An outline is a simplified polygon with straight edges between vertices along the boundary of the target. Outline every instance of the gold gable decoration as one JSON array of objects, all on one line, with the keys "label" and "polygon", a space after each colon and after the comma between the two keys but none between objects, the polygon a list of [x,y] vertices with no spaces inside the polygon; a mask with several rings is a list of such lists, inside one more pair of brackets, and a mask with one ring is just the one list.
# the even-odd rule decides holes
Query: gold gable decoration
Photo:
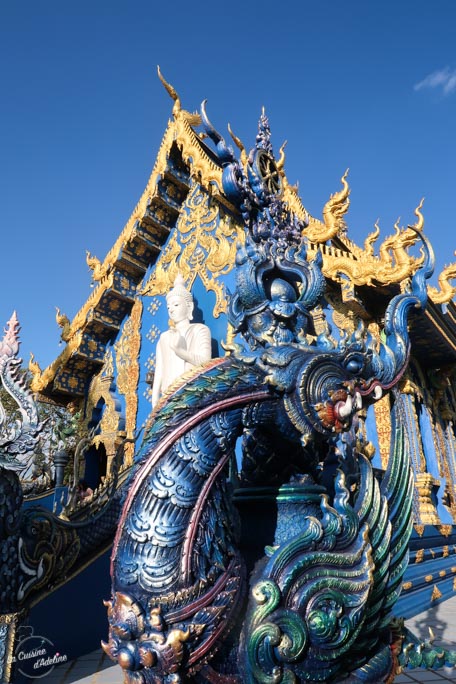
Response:
[{"label": "gold gable decoration", "polygon": [[[308,225],[304,232],[304,234],[311,243],[320,244],[328,241],[341,234],[345,234],[346,230],[346,225],[344,217],[349,208],[350,202],[349,198],[350,190],[347,180],[348,172],[348,168],[341,179],[343,188],[341,190],[331,195],[330,198],[323,208],[323,217],[324,223],[311,216],[308,217]],[[291,192],[285,192],[285,199],[292,210],[301,218],[298,208],[292,199]],[[286,189],[290,187],[285,184]]]},{"label": "gold gable decoration", "polygon": [[[153,170],[143,193],[119,237],[103,262],[87,252],[87,261],[92,271],[93,291],[72,321],[59,312],[57,316],[65,349],[49,367],[42,370],[33,358],[30,364],[33,391],[58,396],[62,400],[83,395],[87,382],[99,369],[106,349],[98,332],[103,325],[113,333],[120,330],[124,319],[130,312],[139,288],[146,296],[163,295],[171,287],[179,269],[190,287],[199,276],[205,288],[215,293],[214,317],[226,311],[227,303],[219,278],[234,266],[236,241],[245,239],[243,230],[238,223],[238,213],[224,196],[222,188],[222,168],[194,128],[201,124],[201,116],[182,109],[178,92],[158,74],[173,102],[173,118],[168,123]],[[291,211],[308,224],[303,232],[309,241],[308,258],[313,258],[319,249],[323,258],[322,269],[325,277],[352,289],[342,299],[350,308],[338,322],[342,327],[352,326],[356,316],[364,317],[354,294],[354,287],[403,284],[415,273],[423,259],[408,252],[418,239],[417,232],[423,229],[422,201],[415,211],[417,223],[404,229],[396,223],[394,233],[383,240],[375,255],[374,246],[380,235],[378,223],[360,248],[348,238],[345,216],[350,204],[347,172],[341,177],[342,189],[331,195],[323,210],[323,222],[309,215],[295,189],[287,181],[284,170],[285,157],[282,145],[278,165],[283,182],[284,199]],[[444,268],[439,280],[440,289],[429,287],[430,298],[437,304],[449,302],[456,292],[450,281],[456,277],[456,263]],[[186,179],[176,177],[174,186],[169,182],[174,162],[185,168]],[[156,263],[156,273],[144,284],[143,279],[148,267]],[[74,361],[76,357],[86,364],[84,369],[77,369]],[[241,142],[232,136],[244,156],[245,152]],[[109,316],[116,305],[120,314]],[[129,277],[122,283],[125,273]]]},{"label": "gold gable decoration", "polygon": [[429,295],[432,301],[436,304],[445,304],[451,301],[456,295],[456,286],[450,285],[450,280],[456,279],[456,262],[444,268],[438,278],[438,282],[439,288],[428,286]]},{"label": "gold gable decoration", "polygon": [[[423,230],[424,218],[421,212],[423,199],[413,213],[418,217],[416,223],[406,229],[401,229],[396,221],[394,234],[385,238],[379,248],[379,256],[374,255],[373,243],[378,239],[380,231],[377,223],[375,229],[367,238],[362,250],[349,240],[344,240],[349,247],[350,251],[341,250],[327,245],[320,246],[323,256],[323,272],[326,277],[342,284],[346,278],[353,285],[358,286],[378,284],[388,285],[401,283],[414,274],[423,261],[424,256],[418,257],[411,256],[406,250],[417,242],[419,232]],[[317,247],[313,246],[314,252]]]},{"label": "gold gable decoration", "polygon": [[218,277],[227,273],[234,267],[236,248],[236,242],[244,240],[244,229],[214,201],[210,194],[194,181],[176,225],[176,229],[167,246],[162,252],[154,271],[140,293],[147,296],[165,295],[172,287],[179,272],[190,289],[198,275],[207,291],[213,291],[217,300],[212,314],[216,317],[227,310],[226,296],[223,287],[218,281]]}]

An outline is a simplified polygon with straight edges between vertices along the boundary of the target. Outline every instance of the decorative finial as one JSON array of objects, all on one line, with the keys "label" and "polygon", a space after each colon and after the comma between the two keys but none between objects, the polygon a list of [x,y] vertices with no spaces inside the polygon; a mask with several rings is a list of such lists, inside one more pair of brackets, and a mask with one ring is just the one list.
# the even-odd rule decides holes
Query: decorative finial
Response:
[{"label": "decorative finial", "polygon": [[59,307],[56,306],[56,322],[58,323],[59,327],[63,328],[70,323],[70,322],[67,316],[60,311]]},{"label": "decorative finial", "polygon": [[86,250],[86,262],[92,272],[92,277],[95,282],[101,281],[104,277],[108,275],[112,269],[112,264],[104,266],[99,259],[95,256],[91,254],[89,250]]},{"label": "decorative finial", "polygon": [[424,197],[423,197],[414,212],[417,217],[417,219],[416,223],[412,226],[408,226],[409,228],[413,228],[418,231],[422,231],[424,224],[424,218],[422,213],[421,210],[423,206],[424,202]]},{"label": "decorative finial", "polygon": [[269,154],[273,157],[273,150],[271,140],[271,132],[268,119],[265,113],[265,109],[263,105],[262,112],[258,124],[258,133],[256,137],[256,143],[257,147],[265,150]]},{"label": "decorative finial", "polygon": [[287,143],[286,139],[280,148],[279,153],[280,156],[279,159],[276,163],[279,170],[282,170],[284,166],[285,160],[285,153],[284,151],[287,144]]},{"label": "decorative finial", "polygon": [[4,336],[2,342],[0,345],[0,350],[3,346],[3,342],[14,354],[18,353],[20,343],[19,338],[20,325],[18,320],[16,311],[14,310],[7,324],[7,326],[4,330]]},{"label": "decorative finial", "polygon": [[42,370],[39,364],[35,359],[33,352],[30,353],[30,358],[28,366],[29,371],[31,372],[34,378],[37,377],[41,376],[42,372]]},{"label": "decorative finial", "polygon": [[[440,304],[444,305],[451,301],[456,295],[456,286],[451,285],[450,281],[456,279],[456,262],[455,262],[445,267],[438,277],[438,282],[439,288],[428,286],[429,296],[435,304]],[[456,257],[456,250],[454,253]]]},{"label": "decorative finial", "polygon": [[172,112],[174,117],[176,118],[181,109],[181,102],[176,90],[172,85],[165,80],[161,72],[159,65],[157,65],[158,76],[171,98],[174,100],[174,104]]},{"label": "decorative finial", "polygon": [[349,197],[350,193],[350,189],[347,180],[349,169],[347,168],[341,179],[343,187],[340,191],[333,193],[328,201],[325,205],[323,211],[323,218],[327,230],[317,242],[325,241],[334,237],[339,231],[346,232],[346,226],[344,216],[348,210],[350,203]]},{"label": "decorative finial", "polygon": [[214,127],[207,116],[206,107],[207,100],[204,100],[201,105],[201,122],[204,128],[204,132],[205,136],[210,138],[215,144],[218,156],[222,164],[227,164],[232,162],[235,160],[234,153],[231,147],[228,147],[223,137]]},{"label": "decorative finial", "polygon": [[228,124],[228,130],[233,141],[240,151],[241,155],[240,156],[241,164],[245,167],[248,158],[247,155],[245,147],[240,139],[233,132],[229,123]]},{"label": "decorative finial", "polygon": [[54,307],[56,308],[56,321],[58,325],[62,328],[61,339],[68,342],[71,325],[69,318],[63,313],[62,314],[58,307]]}]

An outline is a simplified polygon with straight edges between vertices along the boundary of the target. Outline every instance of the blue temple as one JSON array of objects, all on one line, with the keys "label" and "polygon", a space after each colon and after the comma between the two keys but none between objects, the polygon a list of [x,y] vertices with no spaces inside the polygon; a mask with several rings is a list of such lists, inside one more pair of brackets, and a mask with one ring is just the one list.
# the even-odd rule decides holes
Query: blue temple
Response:
[{"label": "blue temple", "polygon": [[[349,206],[347,178],[324,206],[321,220],[311,216],[285,175],[283,146],[275,156],[268,117],[261,113],[254,145],[249,152],[233,132],[230,145],[209,119],[206,101],[197,115],[182,109],[175,89],[160,76],[175,105],[149,183],[119,239],[103,262],[88,253],[94,289],[72,322],[58,311],[64,350],[46,370],[32,359],[28,376],[20,367],[18,321],[13,315],[0,347],[1,558],[0,675],[8,683],[22,671],[13,657],[23,640],[40,632],[58,652],[73,657],[104,639],[103,648],[122,669],[128,684],[192,682],[252,683],[331,682],[391,682],[403,667],[438,667],[456,662],[456,654],[423,644],[408,632],[402,619],[453,595],[456,504],[454,363],[456,359],[456,335],[451,266],[439,278],[439,289],[429,285],[435,262],[420,203],[414,225],[398,228],[376,248],[377,229],[360,248],[348,238],[345,217]],[[195,352],[188,337],[176,336],[181,318],[169,328],[171,297],[187,301],[199,347]],[[166,344],[183,362],[166,387],[157,385],[170,358]],[[50,433],[43,406],[58,407],[59,427]],[[61,606],[75,604],[73,620],[66,622]],[[93,620],[79,632],[88,605]]]}]

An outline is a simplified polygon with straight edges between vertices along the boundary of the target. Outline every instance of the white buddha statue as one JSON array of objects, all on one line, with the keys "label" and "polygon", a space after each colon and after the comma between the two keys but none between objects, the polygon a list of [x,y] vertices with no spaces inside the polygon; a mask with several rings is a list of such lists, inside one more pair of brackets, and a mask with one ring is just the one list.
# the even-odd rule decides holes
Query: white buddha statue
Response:
[{"label": "white buddha statue", "polygon": [[160,336],[156,350],[156,361],[155,372],[152,390],[152,406],[155,407],[162,393],[180,376],[193,367],[203,364],[211,358],[211,331],[206,325],[198,323],[192,323],[194,303],[192,295],[186,287],[183,277],[180,273],[176,279],[173,287],[166,296],[166,300],[169,317],[174,325]]}]

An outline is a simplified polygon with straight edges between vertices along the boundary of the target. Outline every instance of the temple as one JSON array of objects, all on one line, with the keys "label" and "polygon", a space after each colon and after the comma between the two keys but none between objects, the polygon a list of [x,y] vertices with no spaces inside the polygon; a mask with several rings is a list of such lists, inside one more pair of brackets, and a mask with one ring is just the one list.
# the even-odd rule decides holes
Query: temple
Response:
[{"label": "temple", "polygon": [[[262,112],[253,158],[233,132],[231,148],[210,122],[203,102],[200,113],[186,112],[175,89],[159,75],[174,104],[149,181],[127,223],[104,260],[87,253],[87,262],[92,272],[93,291],[72,321],[58,311],[63,351],[47,368],[40,368],[38,359],[31,358],[30,399],[68,408],[74,417],[75,429],[81,440],[64,475],[57,477],[59,462],[50,463],[53,481],[40,491],[24,487],[25,518],[19,527],[1,537],[16,539],[25,575],[13,586],[22,588],[15,602],[3,605],[0,620],[8,653],[14,653],[21,624],[32,625],[71,657],[97,647],[108,631],[102,600],[110,597],[109,561],[119,516],[130,486],[131,476],[144,457],[143,437],[150,435],[175,393],[193,382],[199,368],[187,370],[166,390],[155,408],[152,403],[158,339],[170,327],[166,296],[181,277],[194,302],[192,321],[211,331],[209,368],[216,369],[217,359],[236,355],[242,330],[255,354],[260,347],[290,345],[341,350],[367,336],[372,342],[366,353],[370,359],[384,342],[390,301],[407,296],[426,259],[421,237],[425,232],[425,206],[411,207],[409,225],[394,225],[385,236],[376,224],[360,247],[350,239],[348,216],[350,191],[346,172],[330,195],[320,218],[312,216],[286,176],[284,148],[273,156],[269,122]],[[387,472],[395,430],[394,408],[400,405],[404,436],[409,448],[412,474],[410,560],[401,583],[401,594],[394,607],[394,615],[406,618],[456,594],[456,308],[454,303],[456,263],[439,274],[437,287],[428,284],[426,308],[411,310],[407,325],[411,351],[391,393],[385,379],[383,396],[356,408],[356,445],[377,474]],[[259,322],[243,324],[248,311],[264,311],[241,290],[248,275],[235,275],[251,257],[245,230],[252,208],[247,181],[258,195],[280,195],[281,207],[306,245],[306,257],[296,261],[304,269],[317,262],[323,277],[311,305],[302,306],[302,330],[296,335],[282,322],[297,313],[286,313],[303,282],[282,275],[277,264],[263,280],[272,318],[260,319],[269,332],[258,332]],[[251,474],[237,449],[228,473],[244,528],[255,535],[254,488],[283,486],[268,473]],[[331,422],[329,403],[317,410],[324,429],[338,433],[350,428],[341,408],[339,422]],[[24,528],[39,505],[41,549]],[[84,611],[72,621],[59,606],[81,602],[84,595]],[[94,493],[87,501],[77,501],[74,487],[81,478]],[[258,559],[242,535],[248,572]],[[13,681],[14,670],[6,659],[2,667],[2,681]],[[81,625],[93,611],[93,623],[81,638]],[[58,627],[44,617],[53,611],[60,616]],[[272,546],[283,543],[279,529],[268,543]],[[219,681],[203,666],[206,678],[187,681]],[[261,237],[262,219],[257,219],[259,242],[275,239]],[[11,358],[11,345],[3,345],[1,352]],[[346,681],[331,673],[323,681]],[[286,272],[296,270],[288,254]],[[32,422],[30,434],[39,432],[38,421]],[[17,324],[12,322],[9,335],[16,336]],[[7,387],[6,370],[1,370],[3,386]],[[239,157],[239,166],[234,166],[234,148]],[[248,457],[258,459],[257,446]],[[14,487],[9,479],[3,490]],[[256,428],[246,423],[250,435]],[[332,457],[337,468],[337,448]],[[244,197],[235,195],[244,186]]]}]

